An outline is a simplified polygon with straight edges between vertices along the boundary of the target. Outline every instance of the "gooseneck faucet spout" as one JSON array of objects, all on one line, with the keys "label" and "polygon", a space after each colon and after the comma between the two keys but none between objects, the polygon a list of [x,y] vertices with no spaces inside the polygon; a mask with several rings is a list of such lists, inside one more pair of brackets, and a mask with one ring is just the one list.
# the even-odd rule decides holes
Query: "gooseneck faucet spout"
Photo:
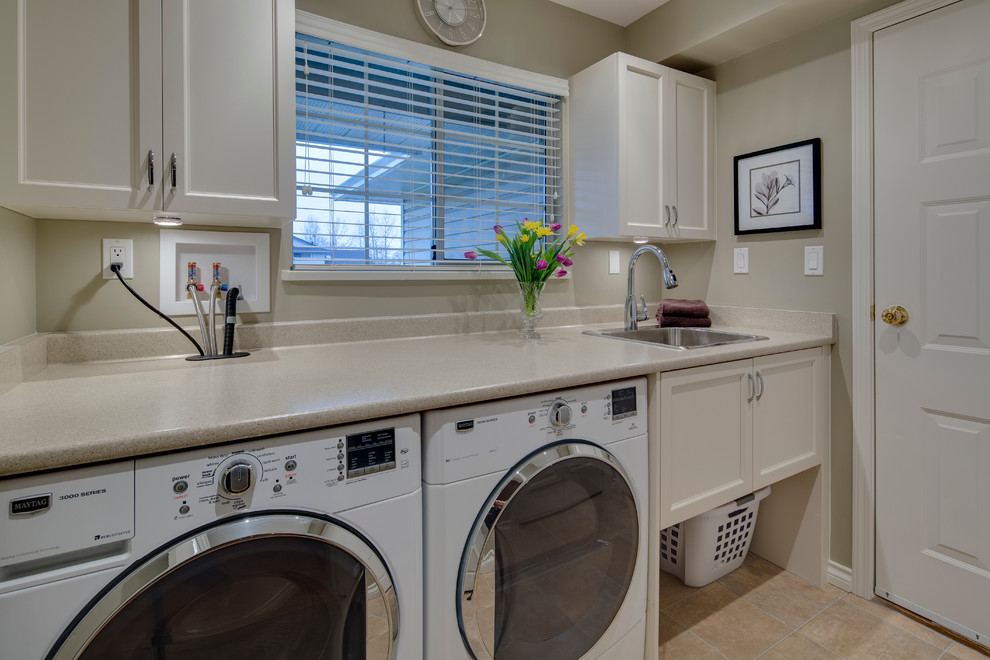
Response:
[{"label": "gooseneck faucet spout", "polygon": [[641,296],[642,302],[642,309],[638,308],[635,297],[634,276],[635,265],[640,256],[644,253],[652,253],[659,259],[662,269],[663,280],[667,290],[678,286],[677,279],[670,267],[667,258],[663,251],[651,245],[643,245],[633,252],[628,265],[628,287],[624,313],[625,317],[624,329],[628,331],[638,329],[638,322],[647,320],[648,316],[645,300],[645,296]]}]

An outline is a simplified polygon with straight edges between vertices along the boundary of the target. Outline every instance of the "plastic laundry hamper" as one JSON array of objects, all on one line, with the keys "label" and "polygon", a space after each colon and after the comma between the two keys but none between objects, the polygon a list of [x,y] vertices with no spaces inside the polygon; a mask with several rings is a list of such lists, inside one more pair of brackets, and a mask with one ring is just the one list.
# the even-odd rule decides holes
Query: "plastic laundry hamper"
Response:
[{"label": "plastic laundry hamper", "polygon": [[736,569],[742,564],[749,549],[756,520],[760,501],[770,494],[770,486],[756,492],[683,522],[661,530],[660,537],[661,570],[679,577],[685,585],[693,587],[704,586]]}]

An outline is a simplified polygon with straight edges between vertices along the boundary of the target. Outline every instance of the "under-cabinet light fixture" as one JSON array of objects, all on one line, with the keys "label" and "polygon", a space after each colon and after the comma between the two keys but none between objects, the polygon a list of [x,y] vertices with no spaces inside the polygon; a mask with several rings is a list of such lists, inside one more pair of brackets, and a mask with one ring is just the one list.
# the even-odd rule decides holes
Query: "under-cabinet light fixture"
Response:
[{"label": "under-cabinet light fixture", "polygon": [[153,216],[153,223],[159,226],[172,227],[180,226],[184,223],[181,218],[173,216]]}]

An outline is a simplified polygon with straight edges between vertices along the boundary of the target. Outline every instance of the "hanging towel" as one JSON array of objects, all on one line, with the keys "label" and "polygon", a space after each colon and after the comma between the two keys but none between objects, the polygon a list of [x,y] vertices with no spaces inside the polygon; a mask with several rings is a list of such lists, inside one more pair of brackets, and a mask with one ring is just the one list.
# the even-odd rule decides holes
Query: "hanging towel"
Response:
[{"label": "hanging towel", "polygon": [[658,317],[659,327],[693,327],[706,328],[711,327],[712,323],[711,318],[702,318],[682,316],[674,316],[662,315]]},{"label": "hanging towel", "polygon": [[706,303],[702,300],[671,299],[667,300],[662,300],[658,316],[673,316],[697,318],[707,318],[710,314],[710,310]]}]

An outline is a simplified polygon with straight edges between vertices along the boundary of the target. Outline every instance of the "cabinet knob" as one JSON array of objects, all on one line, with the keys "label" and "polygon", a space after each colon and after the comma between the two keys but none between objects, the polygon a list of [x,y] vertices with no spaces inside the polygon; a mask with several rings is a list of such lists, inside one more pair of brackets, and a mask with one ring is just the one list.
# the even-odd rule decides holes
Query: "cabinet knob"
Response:
[{"label": "cabinet knob", "polygon": [[907,310],[901,306],[897,305],[886,308],[881,314],[881,320],[886,324],[896,326],[903,325],[908,321],[909,317]]}]

